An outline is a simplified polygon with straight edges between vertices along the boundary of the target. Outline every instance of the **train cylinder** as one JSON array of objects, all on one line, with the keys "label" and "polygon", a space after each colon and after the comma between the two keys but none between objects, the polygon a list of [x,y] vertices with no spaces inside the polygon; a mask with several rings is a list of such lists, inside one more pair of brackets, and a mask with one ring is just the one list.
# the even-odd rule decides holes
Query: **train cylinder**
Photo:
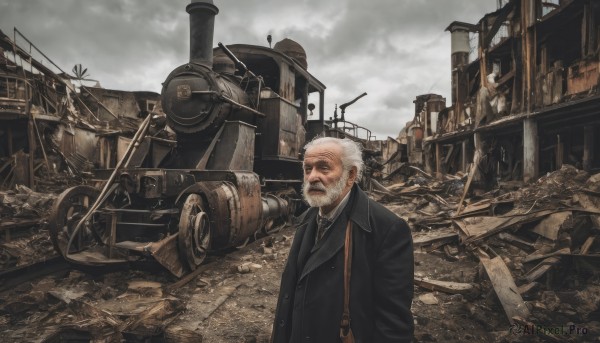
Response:
[{"label": "train cylinder", "polygon": [[212,0],[195,0],[187,6],[185,10],[189,13],[190,25],[190,62],[206,66],[212,69],[213,57],[213,42],[215,17],[219,10],[214,4]]},{"label": "train cylinder", "polygon": [[269,219],[273,219],[281,217],[287,217],[289,214],[289,207],[287,201],[279,197],[270,194],[266,194],[262,199],[263,219],[265,220]]}]

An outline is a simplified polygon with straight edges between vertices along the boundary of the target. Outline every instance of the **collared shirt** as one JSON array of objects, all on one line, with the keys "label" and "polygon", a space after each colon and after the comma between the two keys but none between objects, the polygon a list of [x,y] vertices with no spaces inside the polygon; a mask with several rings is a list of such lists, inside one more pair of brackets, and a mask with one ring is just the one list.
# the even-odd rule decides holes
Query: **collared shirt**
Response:
[{"label": "collared shirt", "polygon": [[[319,209],[319,213],[317,217],[317,223],[321,218],[325,218],[330,223],[324,228],[323,236],[325,233],[337,219],[345,207],[349,200],[351,189],[336,207],[327,214],[323,214],[321,208]],[[316,243],[319,239],[318,234],[315,240]]]}]

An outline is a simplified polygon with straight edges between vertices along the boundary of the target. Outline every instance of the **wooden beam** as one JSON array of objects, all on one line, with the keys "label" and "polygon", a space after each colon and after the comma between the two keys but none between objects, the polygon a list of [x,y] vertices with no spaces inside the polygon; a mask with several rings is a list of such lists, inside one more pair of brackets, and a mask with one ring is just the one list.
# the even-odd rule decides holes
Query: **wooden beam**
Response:
[{"label": "wooden beam", "polygon": [[593,164],[594,152],[594,126],[590,125],[586,125],[584,128],[584,140],[583,163],[583,169],[589,172],[592,168]]},{"label": "wooden beam", "polygon": [[518,316],[518,317],[527,318],[530,314],[529,310],[522,298],[511,274],[509,269],[503,261],[501,257],[496,257],[491,259],[481,256],[480,260],[486,272],[490,279],[495,292],[499,299],[510,323],[514,324],[513,317]]},{"label": "wooden beam", "polygon": [[468,177],[467,182],[464,187],[463,193],[459,202],[457,211],[455,215],[456,216],[457,216],[461,213],[462,205],[467,193],[468,193],[470,185],[472,181],[475,171],[476,168],[474,163],[470,163],[470,169]]},{"label": "wooden beam", "polygon": [[442,179],[443,178],[441,158],[441,144],[439,143],[435,143],[436,153],[436,176],[438,179]]},{"label": "wooden beam", "polygon": [[27,186],[35,191],[34,174],[34,163],[36,147],[36,142],[34,130],[33,118],[30,113],[30,117],[28,123],[28,129],[27,133],[28,137],[29,152],[28,157],[28,177]]},{"label": "wooden beam", "polygon": [[12,125],[8,124],[7,135],[7,142],[8,152],[8,156],[12,156],[14,154],[13,147],[13,130]]},{"label": "wooden beam", "polygon": [[469,283],[463,283],[444,281],[436,280],[432,280],[415,277],[414,280],[415,285],[433,291],[440,291],[445,293],[454,294],[468,294],[474,292],[474,286]]}]

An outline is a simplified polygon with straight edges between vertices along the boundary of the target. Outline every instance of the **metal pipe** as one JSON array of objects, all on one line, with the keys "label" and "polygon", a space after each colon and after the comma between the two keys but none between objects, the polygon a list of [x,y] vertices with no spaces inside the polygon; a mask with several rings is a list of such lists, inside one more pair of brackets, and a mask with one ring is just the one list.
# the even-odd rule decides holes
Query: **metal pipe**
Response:
[{"label": "metal pipe", "polygon": [[240,108],[242,108],[255,114],[259,116],[260,117],[265,118],[266,116],[264,113],[260,112],[249,107],[239,103],[232,99],[223,95],[218,92],[214,91],[192,91],[192,94],[210,94],[215,96],[222,100]]},{"label": "metal pipe", "polygon": [[212,69],[213,59],[213,48],[214,22],[215,16],[220,10],[214,5],[212,0],[193,0],[186,8],[190,18],[190,62],[206,66]]},{"label": "metal pipe", "polygon": [[287,201],[272,194],[268,194],[261,198],[262,202],[263,214],[262,216],[264,221],[275,218],[287,216],[289,212],[289,207]]}]

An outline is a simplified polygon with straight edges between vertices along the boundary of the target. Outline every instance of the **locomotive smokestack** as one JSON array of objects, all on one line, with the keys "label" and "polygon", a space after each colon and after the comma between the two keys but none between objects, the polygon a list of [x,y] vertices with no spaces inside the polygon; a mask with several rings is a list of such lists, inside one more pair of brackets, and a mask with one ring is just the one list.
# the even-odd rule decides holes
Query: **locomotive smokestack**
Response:
[{"label": "locomotive smokestack", "polygon": [[212,0],[194,0],[185,8],[190,16],[190,62],[203,65],[212,68],[213,60],[213,45],[214,23],[215,16],[220,10],[214,5]]}]

